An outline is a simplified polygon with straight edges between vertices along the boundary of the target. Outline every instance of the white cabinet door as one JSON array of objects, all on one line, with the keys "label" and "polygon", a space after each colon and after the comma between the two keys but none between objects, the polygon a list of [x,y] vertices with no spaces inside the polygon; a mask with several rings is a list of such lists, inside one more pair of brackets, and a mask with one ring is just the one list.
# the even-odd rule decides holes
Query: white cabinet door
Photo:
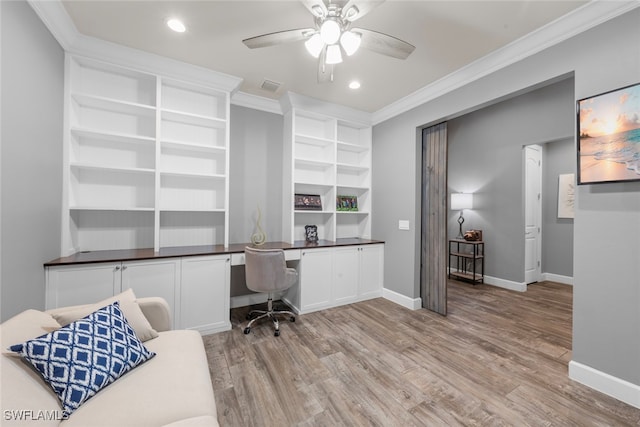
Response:
[{"label": "white cabinet door", "polygon": [[317,310],[331,306],[332,264],[332,259],[333,255],[331,249],[314,249],[312,250],[303,250],[300,263],[299,289],[300,295],[300,308],[303,313]]},{"label": "white cabinet door", "polygon": [[46,295],[45,310],[74,305],[95,303],[112,296],[120,292],[121,280],[120,272],[121,268],[121,262],[115,263],[95,263],[83,265],[78,265],[54,267],[47,267],[46,276]]},{"label": "white cabinet door", "polygon": [[137,298],[146,297],[153,297],[157,296],[165,299],[170,307],[173,318],[173,324],[176,328],[176,319],[180,318],[179,308],[180,282],[180,258],[166,258],[166,259],[150,261],[139,261],[127,262],[122,264],[122,290],[132,288]]},{"label": "white cabinet door", "polygon": [[180,328],[194,329],[204,334],[218,332],[231,329],[230,318],[230,255],[223,255],[219,256],[189,257],[182,258],[181,274],[180,317]]},{"label": "white cabinet door", "polygon": [[359,299],[363,300],[382,296],[384,273],[383,269],[384,261],[384,245],[378,244],[373,245],[364,245],[360,247],[360,267],[359,294]]},{"label": "white cabinet door", "polygon": [[333,266],[333,301],[334,305],[340,305],[350,303],[356,301],[358,296],[358,287],[360,268],[360,247],[352,246],[339,248],[334,249]]}]

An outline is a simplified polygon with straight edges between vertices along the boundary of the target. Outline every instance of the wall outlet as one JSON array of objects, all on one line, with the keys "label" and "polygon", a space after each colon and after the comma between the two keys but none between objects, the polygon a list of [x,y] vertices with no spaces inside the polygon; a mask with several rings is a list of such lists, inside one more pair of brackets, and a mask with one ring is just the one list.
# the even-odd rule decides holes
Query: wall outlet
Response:
[{"label": "wall outlet", "polygon": [[409,220],[399,220],[398,227],[401,230],[410,230],[410,224]]}]

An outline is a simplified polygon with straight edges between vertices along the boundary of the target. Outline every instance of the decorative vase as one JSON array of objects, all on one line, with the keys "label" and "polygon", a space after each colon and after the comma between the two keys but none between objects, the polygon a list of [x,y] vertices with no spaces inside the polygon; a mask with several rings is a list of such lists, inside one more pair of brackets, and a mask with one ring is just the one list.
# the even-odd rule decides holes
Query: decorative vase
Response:
[{"label": "decorative vase", "polygon": [[267,237],[261,226],[261,210],[258,204],[258,214],[256,223],[256,227],[257,231],[251,235],[251,243],[258,246],[265,243]]}]

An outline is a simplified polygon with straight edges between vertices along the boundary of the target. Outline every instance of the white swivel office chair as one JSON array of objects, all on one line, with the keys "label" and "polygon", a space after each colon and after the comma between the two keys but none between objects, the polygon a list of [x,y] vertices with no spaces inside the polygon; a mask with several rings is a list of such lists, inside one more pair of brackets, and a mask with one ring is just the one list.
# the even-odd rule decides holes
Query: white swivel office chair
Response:
[{"label": "white swivel office chair", "polygon": [[275,292],[285,290],[297,282],[298,274],[294,268],[287,268],[284,255],[284,251],[280,249],[260,249],[245,247],[245,278],[247,287],[251,290],[257,292],[268,293],[267,310],[254,310],[249,313],[248,319],[251,319],[244,330],[244,334],[250,334],[252,324],[260,319],[267,317],[272,319],[275,328],[274,335],[278,337],[280,333],[277,315],[288,315],[291,322],[295,321],[295,314],[290,311],[283,311],[273,310],[273,305],[272,294]]}]

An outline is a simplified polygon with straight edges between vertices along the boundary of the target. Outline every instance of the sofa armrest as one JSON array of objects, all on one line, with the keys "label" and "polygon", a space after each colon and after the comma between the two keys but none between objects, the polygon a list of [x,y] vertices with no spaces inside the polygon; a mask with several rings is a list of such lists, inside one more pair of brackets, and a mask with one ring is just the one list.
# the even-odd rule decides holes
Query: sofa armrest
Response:
[{"label": "sofa armrest", "polygon": [[154,329],[158,332],[168,331],[172,329],[172,323],[170,307],[166,301],[160,297],[145,297],[136,299],[144,315]]}]

